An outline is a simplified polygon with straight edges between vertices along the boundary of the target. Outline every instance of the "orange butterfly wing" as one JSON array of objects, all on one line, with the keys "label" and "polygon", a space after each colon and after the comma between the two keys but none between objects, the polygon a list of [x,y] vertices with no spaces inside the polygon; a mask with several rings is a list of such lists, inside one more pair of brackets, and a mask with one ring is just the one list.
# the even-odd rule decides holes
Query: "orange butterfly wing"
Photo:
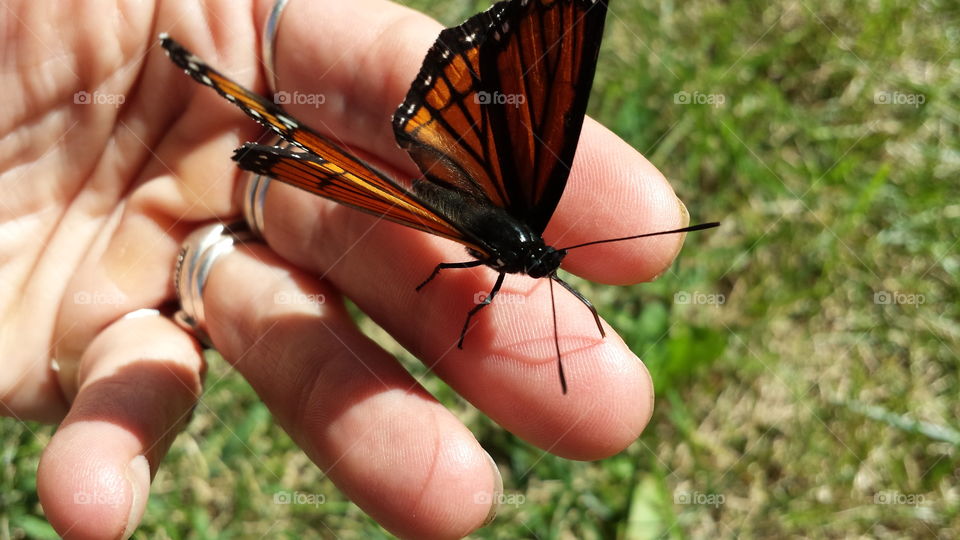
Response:
[{"label": "orange butterfly wing", "polygon": [[161,44],[174,62],[196,80],[216,90],[219,94],[239,107],[247,114],[305,152],[296,152],[283,148],[247,143],[235,152],[234,158],[243,169],[266,175],[345,205],[403,225],[457,241],[473,249],[483,250],[450,221],[409,190],[393,181],[287,114],[279,106],[248,90],[215,70],[166,35],[161,37]]},{"label": "orange butterfly wing", "polygon": [[309,153],[292,151],[286,148],[247,143],[235,151],[234,159],[242,169],[268,176],[355,209],[416,229],[454,240],[477,250],[482,249],[470,241],[456,228],[417,198],[412,197],[409,191],[371,169],[359,173],[343,168],[341,162],[334,162]]},{"label": "orange butterfly wing", "polygon": [[430,50],[407,98],[394,115],[394,131],[399,144],[408,151],[428,181],[486,199],[542,233],[554,211],[566,184],[581,129],[598,56],[607,7],[606,0],[516,0],[499,3],[456,27],[444,30]]}]

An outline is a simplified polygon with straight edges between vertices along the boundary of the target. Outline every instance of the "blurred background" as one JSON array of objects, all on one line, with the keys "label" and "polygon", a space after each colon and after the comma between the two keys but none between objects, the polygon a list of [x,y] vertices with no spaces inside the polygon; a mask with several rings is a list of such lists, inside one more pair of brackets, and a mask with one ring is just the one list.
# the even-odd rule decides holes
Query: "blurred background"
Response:
[{"label": "blurred background", "polygon": [[[507,499],[495,524],[474,534],[476,538],[897,537],[959,537],[960,533],[960,380],[960,293],[960,5],[953,1],[691,1],[613,0],[589,112],[644,154],[669,177],[696,221],[720,220],[724,225],[711,233],[691,234],[674,268],[654,283],[618,288],[575,282],[648,365],[656,382],[657,408],[647,430],[630,449],[597,463],[572,462],[551,456],[500,429],[429,374],[424,384],[465,421],[502,468]],[[269,413],[243,381],[212,353],[207,390],[187,431],[178,438],[156,479],[139,538],[274,537],[379,538],[387,534],[344,498],[271,421]],[[34,478],[39,455],[54,428],[2,421],[0,432],[0,537],[55,537],[39,511]],[[451,26],[490,5],[479,1],[405,0]],[[262,504],[281,490],[323,494],[322,506]],[[367,320],[360,324],[420,375],[425,369]]]}]

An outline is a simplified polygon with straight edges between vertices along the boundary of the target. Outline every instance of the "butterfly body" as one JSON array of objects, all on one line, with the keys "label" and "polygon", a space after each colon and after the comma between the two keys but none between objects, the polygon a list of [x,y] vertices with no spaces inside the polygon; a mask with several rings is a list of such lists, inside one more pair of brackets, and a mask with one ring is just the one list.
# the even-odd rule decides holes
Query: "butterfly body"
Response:
[{"label": "butterfly body", "polygon": [[536,279],[555,275],[557,270],[566,254],[565,250],[558,250],[545,244],[542,239],[537,238],[528,242],[520,243],[513,241],[507,241],[502,244],[503,250],[493,248],[493,256],[467,249],[468,253],[496,271],[504,273],[517,274],[523,274]]},{"label": "butterfly body", "polygon": [[439,212],[455,216],[462,231],[483,247],[483,251],[467,247],[467,252],[477,260],[499,272],[524,274],[534,278],[539,278],[554,274],[565,255],[565,251],[557,250],[547,245],[540,234],[524,221],[517,218],[504,208],[476,203],[472,196],[459,191],[441,188],[426,182],[415,182],[414,191]]}]

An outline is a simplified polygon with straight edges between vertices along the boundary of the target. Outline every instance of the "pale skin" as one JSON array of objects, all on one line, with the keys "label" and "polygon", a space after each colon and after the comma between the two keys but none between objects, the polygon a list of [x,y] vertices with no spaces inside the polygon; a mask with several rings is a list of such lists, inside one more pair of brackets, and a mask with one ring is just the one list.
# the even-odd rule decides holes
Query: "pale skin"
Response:
[{"label": "pale skin", "polygon": [[[239,216],[238,195],[246,178],[229,159],[233,149],[263,131],[215,93],[195,83],[172,65],[157,45],[156,35],[166,31],[208,62],[256,91],[267,92],[257,54],[260,30],[273,1],[207,1],[63,3],[54,9],[37,2],[13,0],[0,13],[0,92],[7,102],[0,120],[0,307],[4,319],[0,332],[0,415],[60,424],[39,464],[38,488],[46,516],[59,533],[71,538],[112,538],[131,533],[142,518],[152,476],[201,393],[202,358],[195,339],[168,319],[156,316],[120,320],[125,313],[176,299],[170,282],[177,250],[186,234],[207,222]],[[224,356],[249,381],[286,431],[350,498],[397,536],[461,537],[485,523],[498,478],[485,451],[458,419],[438,403],[386,352],[359,332],[338,300],[346,295],[491,419],[530,443],[567,459],[598,460],[623,450],[639,436],[652,413],[653,391],[647,370],[610,327],[602,341],[588,309],[562,290],[556,291],[561,346],[570,393],[559,391],[548,283],[510,275],[502,292],[514,300],[483,309],[460,350],[454,345],[475,295],[489,290],[496,273],[486,268],[445,271],[418,294],[414,289],[439,262],[470,260],[462,246],[394,225],[274,182],[265,203],[265,244],[250,244],[217,262],[204,297],[211,338]],[[361,152],[391,174],[407,178],[417,171],[394,141],[389,121],[441,27],[428,17],[384,0],[289,2],[277,40],[278,89],[324,95],[323,105],[290,105],[291,115]],[[597,123],[587,118],[568,187],[544,238],[556,246],[682,227],[688,218],[662,174],[632,148]],[[569,253],[563,268],[597,283],[623,284],[647,281],[666,270],[682,245],[682,235],[673,235],[592,247]],[[106,496],[105,504],[79,504],[77,493]],[[100,102],[76,104],[79,91],[96,94]],[[322,298],[324,302],[276,300]],[[122,94],[122,107],[108,101]]]}]

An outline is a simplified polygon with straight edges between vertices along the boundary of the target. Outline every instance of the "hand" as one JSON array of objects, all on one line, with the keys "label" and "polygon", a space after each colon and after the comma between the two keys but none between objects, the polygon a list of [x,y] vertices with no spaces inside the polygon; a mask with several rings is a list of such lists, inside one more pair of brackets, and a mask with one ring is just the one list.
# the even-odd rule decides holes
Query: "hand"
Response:
[{"label": "hand", "polygon": [[[234,148],[263,132],[229,103],[176,70],[156,44],[159,32],[168,32],[218,69],[262,94],[265,90],[256,51],[271,1],[198,3],[169,0],[153,6],[122,4],[94,9],[17,1],[9,6],[0,45],[17,54],[0,83],[9,111],[0,136],[3,250],[0,411],[13,418],[62,423],[40,462],[37,485],[46,514],[58,532],[103,538],[131,532],[143,515],[152,475],[200,394],[203,362],[194,339],[164,317],[121,318],[133,310],[158,307],[174,299],[171,275],[181,239],[204,222],[238,216],[237,194],[246,178],[229,159]],[[339,300],[345,294],[459,392],[505,428],[541,448],[570,459],[598,459],[617,453],[638,437],[652,413],[653,390],[644,366],[611,329],[602,341],[587,309],[570,295],[557,290],[557,317],[570,394],[561,394],[556,369],[549,295],[545,281],[509,276],[503,291],[524,304],[497,303],[481,312],[461,351],[454,345],[476,294],[489,291],[495,274],[488,269],[448,270],[418,294],[413,288],[440,262],[466,260],[462,247],[322,200],[274,182],[266,201],[265,244],[250,244],[216,263],[204,297],[209,332],[219,351],[247,378],[287,432],[348,496],[393,533],[404,536],[464,536],[487,520],[498,477],[492,462],[467,429],[413,380],[392,357],[357,330]],[[281,21],[277,44],[278,90],[323,96],[322,106],[291,104],[290,113],[401,177],[417,174],[412,163],[394,142],[389,121],[441,27],[423,15],[382,0],[293,2]],[[545,235],[548,243],[568,244],[681,227],[687,216],[663,176],[634,149],[588,118],[564,198]],[[597,282],[620,284],[649,280],[666,269],[683,242],[678,235],[591,247],[568,255],[563,268]],[[109,504],[83,499],[94,492]]]}]

